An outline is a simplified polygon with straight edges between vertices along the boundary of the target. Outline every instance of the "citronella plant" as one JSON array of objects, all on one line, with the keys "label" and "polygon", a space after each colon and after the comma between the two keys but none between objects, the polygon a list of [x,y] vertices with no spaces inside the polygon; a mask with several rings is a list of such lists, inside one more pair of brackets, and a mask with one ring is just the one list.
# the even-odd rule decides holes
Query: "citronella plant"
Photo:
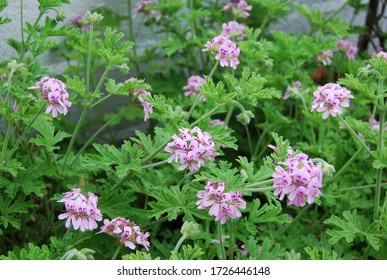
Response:
[{"label": "citronella plant", "polygon": [[[349,23],[342,21],[337,11],[325,17],[323,12],[285,0],[195,1],[127,1],[124,8],[114,10],[104,7],[89,11],[78,11],[76,18],[66,19],[61,7],[71,1],[38,0],[39,12],[33,22],[25,22],[23,1],[20,1],[20,36],[6,41],[17,52],[0,63],[0,141],[1,145],[0,180],[0,259],[50,259],[201,260],[230,259],[245,260],[278,259],[387,259],[386,247],[386,167],[385,134],[386,52],[362,53],[356,50]],[[291,10],[307,19],[310,28],[307,33],[290,34],[268,25],[286,17]],[[53,74],[41,54],[63,60],[60,74]],[[346,1],[339,10],[355,5],[354,1]],[[0,0],[0,10],[8,9],[6,1]],[[10,24],[8,18],[0,18],[0,24]]]}]

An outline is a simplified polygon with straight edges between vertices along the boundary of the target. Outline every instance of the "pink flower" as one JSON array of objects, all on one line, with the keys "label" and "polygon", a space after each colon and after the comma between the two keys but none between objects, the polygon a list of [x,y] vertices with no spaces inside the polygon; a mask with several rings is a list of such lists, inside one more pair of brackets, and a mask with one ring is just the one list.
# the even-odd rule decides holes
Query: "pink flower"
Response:
[{"label": "pink flower", "polygon": [[63,82],[54,78],[49,78],[47,75],[38,82],[33,86],[28,89],[38,89],[41,93],[41,97],[48,100],[49,105],[46,110],[46,113],[52,113],[52,117],[55,118],[60,114],[66,115],[68,111],[68,107],[71,107],[72,103],[68,101],[69,95],[67,91],[66,86]]},{"label": "pink flower", "polygon": [[6,80],[7,76],[4,72],[1,76],[1,80],[3,81]]},{"label": "pink flower", "polygon": [[65,203],[66,210],[67,212],[58,216],[58,220],[67,219],[65,225],[68,229],[72,223],[75,230],[81,229],[79,231],[92,230],[98,227],[96,221],[102,221],[102,216],[100,211],[98,208],[98,198],[92,192],[88,192],[87,196],[82,195],[79,189],[74,189],[71,191],[65,193],[65,197],[57,202]]},{"label": "pink flower", "polygon": [[242,0],[232,0],[226,4],[222,9],[222,11],[227,11],[229,10],[234,11],[236,12],[236,16],[241,16],[245,18],[249,17],[251,15],[246,11],[250,11],[252,10],[252,6],[247,3],[246,1]]},{"label": "pink flower", "polygon": [[222,224],[226,223],[227,217],[234,219],[238,217],[241,217],[241,213],[239,209],[246,209],[246,203],[242,199],[242,193],[238,191],[236,192],[224,192],[226,185],[224,182],[220,182],[214,183],[210,180],[209,180],[204,190],[198,191],[197,197],[201,199],[196,202],[199,210],[204,210],[210,206],[209,215],[215,217],[215,221],[220,221],[221,225]]},{"label": "pink flower", "polygon": [[197,76],[192,76],[188,78],[187,83],[183,88],[185,91],[184,95],[186,96],[193,95],[198,96],[196,95],[201,95],[200,98],[201,101],[205,101],[206,100],[205,98],[198,89],[199,86],[204,84],[205,83],[205,79],[203,77]]},{"label": "pink flower", "polygon": [[351,41],[347,40],[339,40],[336,48],[334,51],[335,52],[339,51],[344,52],[349,60],[354,60],[357,53],[357,47],[354,46]]},{"label": "pink flower", "polygon": [[291,93],[296,92],[297,92],[297,90],[301,88],[302,85],[300,81],[297,81],[292,84],[292,85],[287,87],[283,97],[283,99],[287,100],[289,97]]},{"label": "pink flower", "polygon": [[146,7],[154,5],[156,5],[156,3],[152,0],[145,0],[138,2],[132,12],[133,17],[136,17],[139,13],[143,13],[145,15],[153,15],[151,16],[155,17],[156,21],[159,21],[161,18],[162,14],[161,12],[156,10],[152,10],[146,9]]},{"label": "pink flower", "polygon": [[310,160],[309,160],[307,155],[303,153],[298,154],[287,158],[285,162],[278,162],[273,174],[274,182],[273,187],[275,188],[274,195],[279,196],[279,200],[283,200],[286,195],[288,198],[288,205],[293,205],[301,207],[305,206],[306,202],[311,205],[314,201],[314,198],[321,196],[322,180],[322,171],[320,165],[316,165]]},{"label": "pink flower", "polygon": [[104,220],[104,225],[100,228],[101,230],[99,233],[103,232],[108,234],[117,239],[121,243],[132,250],[136,249],[136,244],[144,247],[148,252],[150,245],[148,239],[150,234],[147,232],[144,234],[138,226],[133,222],[124,218],[118,217],[110,221],[107,219]]},{"label": "pink flower", "polygon": [[183,170],[187,168],[191,171],[197,171],[201,166],[205,166],[207,160],[214,161],[216,156],[219,154],[215,152],[215,143],[211,140],[211,136],[206,132],[201,131],[201,128],[196,127],[192,129],[184,128],[180,130],[180,134],[178,137],[176,134],[172,136],[173,141],[167,144],[165,151],[171,153],[171,155],[168,159],[169,163],[173,161],[177,162],[180,161],[180,165],[179,170]]},{"label": "pink flower", "polygon": [[147,121],[149,118],[151,113],[153,113],[153,105],[150,103],[144,100],[142,96],[151,96],[151,94],[150,92],[143,89],[135,89],[133,93],[136,96],[138,96],[138,99],[143,107],[144,111],[144,121]]},{"label": "pink flower", "polygon": [[215,59],[220,61],[220,65],[223,67],[228,66],[233,67],[231,68],[236,69],[236,67],[239,63],[238,57],[240,53],[240,49],[236,45],[236,44],[229,39],[227,35],[221,35],[212,39],[211,42],[209,41],[205,44],[205,48],[201,51],[209,51],[213,54],[217,54],[216,55]]},{"label": "pink flower", "polygon": [[245,26],[244,24],[240,24],[235,21],[230,21],[230,22],[222,24],[222,35],[229,37],[235,37],[237,41],[245,39],[246,35],[244,34]]},{"label": "pink flower", "polygon": [[330,114],[334,117],[338,115],[342,114],[342,107],[349,107],[350,104],[349,99],[354,98],[352,94],[346,88],[334,83],[330,83],[318,88],[314,93],[314,100],[311,105],[312,107],[312,111],[316,109],[317,112],[324,112],[323,119],[327,119]]},{"label": "pink flower", "polygon": [[319,55],[317,56],[317,60],[322,62],[325,65],[330,65],[332,63],[333,53],[334,55],[333,51],[329,50],[328,50],[326,51],[325,51]]},{"label": "pink flower", "polygon": [[81,32],[88,32],[90,29],[90,24],[87,20],[85,16],[86,15],[78,15],[71,19],[70,23],[74,26],[79,27]]},{"label": "pink flower", "polygon": [[379,52],[375,55],[379,58],[383,57],[386,62],[387,60],[387,53],[383,51],[381,51]]}]

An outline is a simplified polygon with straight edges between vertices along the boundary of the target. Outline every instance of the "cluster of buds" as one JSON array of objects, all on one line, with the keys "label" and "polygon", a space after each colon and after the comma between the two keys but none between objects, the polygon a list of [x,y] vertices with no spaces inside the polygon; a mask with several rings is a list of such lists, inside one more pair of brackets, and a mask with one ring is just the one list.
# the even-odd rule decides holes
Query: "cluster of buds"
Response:
[{"label": "cluster of buds", "polygon": [[319,88],[314,92],[314,100],[311,105],[312,107],[312,111],[315,110],[318,112],[324,112],[323,119],[327,119],[329,115],[335,116],[342,114],[342,107],[349,107],[350,104],[349,99],[354,98],[350,91],[349,92],[346,88],[334,83],[329,83]]},{"label": "cluster of buds", "polygon": [[190,171],[194,171],[198,170],[201,166],[205,166],[207,160],[214,161],[216,156],[219,154],[215,152],[215,143],[213,142],[210,134],[206,132],[203,132],[200,128],[196,127],[192,129],[186,128],[180,129],[180,133],[178,137],[176,134],[172,136],[173,141],[167,144],[164,151],[171,153],[171,155],[168,159],[169,163],[173,161],[177,162],[180,160],[180,164],[179,170],[183,170],[188,167]]},{"label": "cluster of buds", "polygon": [[28,89],[38,89],[41,93],[41,97],[48,100],[49,105],[46,110],[46,113],[52,113],[52,117],[55,118],[60,114],[66,115],[68,111],[68,107],[71,107],[72,103],[68,101],[69,95],[66,89],[66,85],[61,81],[51,77],[45,76],[38,82],[33,86]]},{"label": "cluster of buds", "polygon": [[99,229],[101,229],[100,233],[104,232],[116,238],[121,243],[126,247],[130,248],[132,250],[136,249],[136,244],[143,246],[147,251],[151,245],[148,240],[149,234],[148,232],[144,233],[141,231],[140,227],[133,222],[129,220],[119,217],[118,217],[110,221],[107,219],[104,220],[104,225]]},{"label": "cluster of buds", "polygon": [[241,216],[241,213],[239,209],[246,209],[246,202],[242,198],[242,193],[238,191],[236,192],[225,192],[226,183],[222,182],[213,182],[209,179],[205,189],[198,192],[197,197],[201,199],[196,202],[199,210],[204,210],[210,206],[209,215],[215,217],[215,221],[220,221],[221,225],[222,224],[226,223],[227,217],[234,219]]},{"label": "cluster of buds", "polygon": [[95,230],[98,226],[96,221],[102,221],[102,216],[100,211],[98,208],[98,197],[89,191],[86,196],[82,194],[80,189],[74,189],[71,191],[65,193],[65,197],[57,202],[65,203],[66,213],[58,215],[58,220],[67,219],[65,225],[68,229],[72,223],[75,230],[81,229],[82,232],[86,230]]},{"label": "cluster of buds", "polygon": [[240,53],[240,49],[236,45],[235,43],[230,40],[228,36],[222,35],[212,38],[212,42],[208,41],[207,42],[203,51],[209,51],[213,54],[216,54],[215,59],[219,61],[221,66],[224,67],[229,66],[235,69],[239,63],[238,57]]},{"label": "cluster of buds", "polygon": [[321,168],[321,165],[316,165],[308,158],[308,154],[300,153],[290,157],[288,152],[288,158],[283,162],[276,163],[275,171],[272,175],[274,179],[274,183],[273,186],[275,190],[273,194],[280,197],[278,198],[282,201],[286,194],[288,198],[288,205],[293,205],[301,207],[305,206],[307,201],[308,204],[314,203],[314,197],[319,197],[321,194],[320,188],[322,188],[322,180],[323,176]]}]

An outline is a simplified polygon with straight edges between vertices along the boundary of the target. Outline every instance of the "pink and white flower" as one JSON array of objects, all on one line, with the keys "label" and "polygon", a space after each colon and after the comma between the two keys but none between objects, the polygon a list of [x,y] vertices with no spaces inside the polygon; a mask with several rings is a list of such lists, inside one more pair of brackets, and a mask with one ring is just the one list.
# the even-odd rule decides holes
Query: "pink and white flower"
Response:
[{"label": "pink and white flower", "polygon": [[225,224],[228,217],[234,219],[242,215],[239,209],[246,209],[246,202],[242,198],[242,193],[238,191],[236,192],[225,192],[226,184],[223,182],[213,182],[210,180],[208,180],[205,190],[198,191],[197,197],[201,199],[196,202],[199,210],[204,210],[210,207],[209,211],[209,215],[215,217],[215,221],[220,221],[221,224]]},{"label": "pink and white flower", "polygon": [[321,167],[320,165],[315,165],[312,161],[308,159],[308,154],[300,153],[296,155],[288,157],[285,162],[278,162],[275,171],[272,175],[274,179],[273,187],[275,188],[274,195],[279,196],[279,200],[283,200],[286,195],[288,198],[288,205],[293,205],[301,207],[305,206],[306,203],[311,204],[314,202],[315,197],[321,196],[322,180],[323,177]]},{"label": "pink and white flower", "polygon": [[327,119],[330,114],[334,117],[338,115],[342,114],[342,107],[349,107],[350,103],[350,99],[355,97],[346,88],[334,83],[330,83],[318,88],[314,93],[314,100],[311,105],[312,107],[312,111],[315,110],[318,112],[324,112],[323,119]]},{"label": "pink and white flower", "polygon": [[71,191],[65,193],[65,197],[57,202],[65,203],[66,210],[67,212],[59,215],[58,218],[59,220],[66,219],[65,225],[68,229],[72,223],[75,230],[83,231],[96,229],[98,226],[96,221],[102,221],[102,216],[100,211],[98,208],[98,197],[93,194],[94,193],[89,192],[86,196],[81,193],[80,189],[74,189]]},{"label": "pink and white flower", "polygon": [[156,3],[152,0],[145,0],[138,2],[132,12],[133,17],[136,17],[139,13],[143,13],[145,15],[153,15],[151,16],[155,17],[156,21],[158,21],[160,20],[162,15],[161,11],[154,10],[150,10],[146,9],[146,7],[154,5],[156,5]]},{"label": "pink and white flower", "polygon": [[143,233],[139,227],[135,223],[122,217],[118,217],[111,220],[105,219],[104,224],[100,229],[102,230],[99,233],[103,232],[108,234],[115,238],[126,247],[130,248],[132,250],[136,249],[136,245],[140,245],[144,247],[148,252],[150,245],[148,240],[149,236],[149,232]]},{"label": "pink and white flower", "polygon": [[196,127],[192,129],[182,128],[178,137],[176,134],[172,136],[173,141],[167,144],[165,151],[171,153],[171,155],[168,159],[169,163],[173,161],[177,162],[180,161],[180,165],[179,170],[183,170],[187,168],[191,171],[197,171],[201,166],[205,166],[207,160],[214,161],[216,156],[219,154],[215,152],[215,143],[213,142],[210,134],[206,132],[203,132],[200,128]]},{"label": "pink and white flower", "polygon": [[250,14],[246,11],[250,11],[252,10],[252,6],[247,3],[246,1],[242,0],[231,0],[220,10],[225,11],[229,11],[230,9],[233,13],[235,10],[235,15],[238,16],[240,16],[246,18],[250,16]]},{"label": "pink and white flower", "polygon": [[185,90],[184,95],[187,96],[194,95],[196,96],[201,95],[200,98],[201,101],[205,101],[206,100],[205,98],[198,88],[200,86],[204,84],[205,83],[205,79],[203,77],[199,76],[192,76],[188,78],[187,83],[188,84],[183,87],[183,90]]},{"label": "pink and white flower", "polygon": [[243,24],[239,24],[238,22],[234,21],[230,21],[230,22],[222,24],[222,32],[221,34],[230,38],[234,37],[235,39],[239,41],[245,39],[246,37],[245,32],[244,34],[245,28],[246,26]]},{"label": "pink and white flower", "polygon": [[66,115],[68,111],[68,107],[71,107],[72,103],[67,99],[69,99],[69,95],[67,91],[66,86],[62,81],[52,78],[45,76],[38,82],[33,86],[28,89],[38,89],[41,93],[41,97],[48,100],[49,105],[46,110],[46,113],[52,113],[52,117],[55,118],[60,114]]}]

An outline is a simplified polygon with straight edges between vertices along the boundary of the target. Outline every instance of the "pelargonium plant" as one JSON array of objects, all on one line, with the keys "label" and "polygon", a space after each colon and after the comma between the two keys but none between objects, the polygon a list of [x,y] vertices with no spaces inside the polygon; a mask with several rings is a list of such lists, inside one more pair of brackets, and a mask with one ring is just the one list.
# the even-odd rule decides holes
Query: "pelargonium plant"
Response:
[{"label": "pelargonium plant", "polygon": [[[13,22],[6,17],[15,11],[13,1],[0,1],[0,28],[6,23],[8,30],[19,29],[16,36],[3,41],[4,55],[0,66],[0,259],[97,260],[115,259],[130,260],[250,260],[387,259],[386,193],[386,89],[387,65],[384,36],[374,27],[383,26],[382,8],[375,10],[348,0],[336,10],[354,14],[353,18],[368,12],[376,22],[360,28],[340,18],[341,13],[324,13],[307,4],[295,5],[288,0],[256,1],[120,1],[89,11],[80,11],[74,0],[45,0],[40,2],[34,19],[29,23],[26,4],[12,17],[21,19]],[[292,27],[290,12],[304,18],[307,25],[292,33],[280,26]],[[78,17],[66,21],[64,4]]]}]

